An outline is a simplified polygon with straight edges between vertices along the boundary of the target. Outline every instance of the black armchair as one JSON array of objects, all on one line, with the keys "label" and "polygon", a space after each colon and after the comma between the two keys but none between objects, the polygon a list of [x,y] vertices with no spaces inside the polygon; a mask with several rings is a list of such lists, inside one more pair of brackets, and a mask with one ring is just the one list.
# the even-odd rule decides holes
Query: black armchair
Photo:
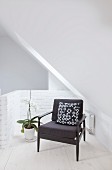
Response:
[{"label": "black armchair", "polygon": [[[85,142],[85,120],[86,116],[83,113],[83,100],[75,99],[55,99],[54,101],[53,110],[52,112],[46,113],[40,116],[38,116],[38,122],[39,120],[38,127],[37,146],[37,152],[39,152],[40,140],[40,138],[55,141],[66,143],[76,145],[76,159],[78,162],[79,158],[79,143],[82,136],[83,134],[83,138]],[[45,116],[52,113],[52,121],[42,125],[40,125],[40,119]]]}]

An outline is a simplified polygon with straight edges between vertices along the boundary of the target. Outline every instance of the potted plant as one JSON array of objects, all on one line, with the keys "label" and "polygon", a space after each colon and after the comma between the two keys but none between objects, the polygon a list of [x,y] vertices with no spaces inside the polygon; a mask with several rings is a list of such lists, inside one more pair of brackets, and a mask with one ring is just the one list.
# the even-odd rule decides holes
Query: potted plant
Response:
[{"label": "potted plant", "polygon": [[24,133],[25,137],[25,139],[29,141],[30,139],[31,141],[35,140],[35,130],[37,133],[38,129],[38,126],[35,124],[39,122],[38,121],[34,119],[37,119],[38,117],[39,116],[31,117],[31,108],[36,106],[32,103],[34,102],[31,102],[31,90],[30,93],[30,100],[24,100],[26,104],[28,104],[27,119],[19,120],[16,122],[22,125],[22,127],[21,132]]}]

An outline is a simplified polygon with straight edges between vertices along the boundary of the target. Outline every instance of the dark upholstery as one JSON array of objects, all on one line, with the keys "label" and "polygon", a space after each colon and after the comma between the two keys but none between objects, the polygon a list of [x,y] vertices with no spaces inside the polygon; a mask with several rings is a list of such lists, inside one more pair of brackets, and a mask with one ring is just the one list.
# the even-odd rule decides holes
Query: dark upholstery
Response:
[{"label": "dark upholstery", "polygon": [[40,136],[41,138],[41,133],[47,134],[53,136],[53,135],[58,136],[64,137],[68,138],[66,137],[71,138],[75,138],[76,134],[75,135],[76,131],[76,126],[67,126],[59,124],[58,124],[54,121],[50,121],[52,122],[49,122],[39,127],[41,128],[39,128]]},{"label": "dark upholstery", "polygon": [[[49,140],[61,142],[71,144],[76,145],[76,159],[78,162],[79,158],[79,143],[82,136],[82,134],[85,142],[85,115],[83,113],[83,100],[75,99],[55,99],[54,101],[53,110],[52,112],[44,114],[40,116],[38,116],[38,121],[39,121],[38,125],[39,125],[38,129],[37,146],[37,150],[39,153],[40,142],[40,138],[46,139]],[[79,111],[79,120],[76,125],[72,126],[65,125],[59,124],[56,122],[57,118],[59,102],[75,103],[79,103],[78,105],[80,106]],[[52,113],[52,121],[49,122],[45,124],[40,125],[40,119],[45,116],[51,113]]]}]

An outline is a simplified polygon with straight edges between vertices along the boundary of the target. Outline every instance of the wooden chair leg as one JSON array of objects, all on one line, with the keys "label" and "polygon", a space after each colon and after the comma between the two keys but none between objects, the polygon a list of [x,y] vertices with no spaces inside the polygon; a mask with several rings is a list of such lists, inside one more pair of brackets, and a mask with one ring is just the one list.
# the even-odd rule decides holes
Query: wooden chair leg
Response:
[{"label": "wooden chair leg", "polygon": [[85,141],[86,134],[85,123],[85,119],[83,122],[84,133],[83,134],[83,140]]},{"label": "wooden chair leg", "polygon": [[84,142],[85,140],[86,133],[84,129],[83,138]]},{"label": "wooden chair leg", "polygon": [[40,136],[38,131],[37,140],[37,152],[39,152],[40,142]]},{"label": "wooden chair leg", "polygon": [[76,145],[76,161],[79,161],[79,142],[77,142]]},{"label": "wooden chair leg", "polygon": [[77,126],[77,130],[76,137],[77,135],[76,144],[76,161],[79,161],[79,126]]}]

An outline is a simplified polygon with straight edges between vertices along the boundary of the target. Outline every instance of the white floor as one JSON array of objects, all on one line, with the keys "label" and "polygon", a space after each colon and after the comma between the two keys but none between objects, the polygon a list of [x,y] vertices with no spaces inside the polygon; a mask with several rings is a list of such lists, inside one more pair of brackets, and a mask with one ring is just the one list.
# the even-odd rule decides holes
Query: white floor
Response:
[{"label": "white floor", "polygon": [[41,140],[41,144],[40,151],[38,154],[36,151],[36,142],[29,143],[25,142],[23,135],[17,136],[15,136],[10,147],[6,149],[1,149],[0,152],[0,170],[112,170],[112,153],[111,153],[105,149],[102,145],[98,143],[94,136],[87,134],[87,137],[86,142],[81,141],[80,146],[80,153],[79,158],[80,156],[80,162],[76,162],[75,150],[75,146],[71,145],[63,144],[55,142],[45,140]]}]

